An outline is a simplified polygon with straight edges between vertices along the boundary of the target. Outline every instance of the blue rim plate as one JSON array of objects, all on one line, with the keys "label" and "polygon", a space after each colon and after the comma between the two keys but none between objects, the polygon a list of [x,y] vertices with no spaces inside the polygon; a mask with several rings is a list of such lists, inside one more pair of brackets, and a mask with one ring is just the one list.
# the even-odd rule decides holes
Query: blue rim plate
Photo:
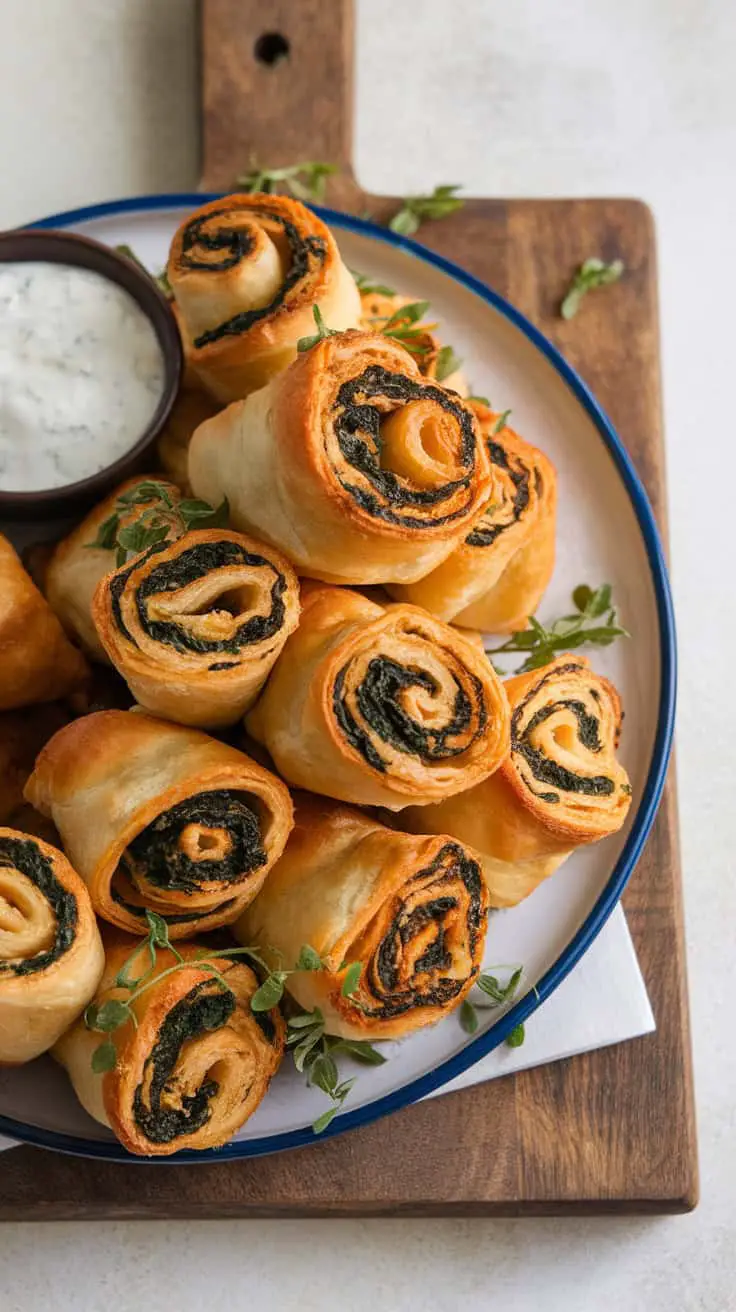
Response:
[{"label": "blue rim plate", "polygon": [[[614,463],[632,505],[648,559],[657,610],[660,656],[660,692],[657,724],[650,764],[641,800],[622,851],[599,898],[562,953],[531,990],[498,1021],[428,1073],[362,1107],[343,1112],[319,1137],[308,1127],[256,1139],[234,1141],[221,1148],[202,1152],[184,1151],[167,1158],[137,1158],[115,1142],[86,1140],[34,1127],[0,1115],[0,1131],[23,1142],[72,1154],[107,1160],[164,1164],[207,1163],[237,1160],[300,1147],[345,1133],[419,1100],[456,1077],[503,1042],[515,1027],[526,1020],[568,975],[598,935],[619,900],[639,858],[655,817],[664,785],[673,735],[676,692],[676,641],[671,595],[660,537],[646,492],[627,452],[610,421],[585,383],[552,343],[529,320],[499,294],[460,267],[409,238],[401,236],[365,220],[323,207],[312,207],[331,226],[389,244],[444,272],[491,306],[515,326],[548,361],[592,421]],[[195,208],[221,194],[175,193],[130,198],[59,213],[28,225],[35,228],[62,228],[109,216],[182,207]]]}]

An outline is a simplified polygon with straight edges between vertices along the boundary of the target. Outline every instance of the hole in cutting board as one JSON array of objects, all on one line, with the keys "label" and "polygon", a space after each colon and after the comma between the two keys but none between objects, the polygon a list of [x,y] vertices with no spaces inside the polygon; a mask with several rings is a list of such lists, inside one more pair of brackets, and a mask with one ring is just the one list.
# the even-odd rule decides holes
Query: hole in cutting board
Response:
[{"label": "hole in cutting board", "polygon": [[256,40],[253,50],[256,61],[268,66],[274,66],[287,58],[290,52],[290,44],[287,38],[280,33],[264,33]]}]

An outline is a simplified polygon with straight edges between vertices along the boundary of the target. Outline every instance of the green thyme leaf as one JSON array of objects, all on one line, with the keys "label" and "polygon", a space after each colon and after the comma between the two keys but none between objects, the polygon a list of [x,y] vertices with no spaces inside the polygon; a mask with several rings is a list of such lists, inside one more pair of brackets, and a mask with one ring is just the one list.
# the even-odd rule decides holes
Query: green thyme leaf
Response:
[{"label": "green thyme leaf", "polygon": [[280,1002],[283,996],[286,972],[279,971],[270,973],[251,998],[251,1008],[253,1012],[262,1012],[270,1010]]},{"label": "green thyme leaf", "polygon": [[320,1008],[314,1008],[313,1012],[305,1012],[289,1018],[288,1023],[288,1029],[290,1033],[293,1030],[299,1031],[317,1025],[324,1027],[324,1018]]},{"label": "green thyme leaf", "polygon": [[309,350],[320,341],[334,335],[339,335],[338,330],[334,330],[327,327],[325,323],[321,312],[318,306],[314,304],[313,309],[313,315],[318,332],[314,335],[300,338],[297,342],[297,351],[302,352]]},{"label": "green thyme leaf", "polygon": [[120,519],[118,514],[114,513],[104,521],[99,527],[95,540],[85,545],[90,548],[100,548],[108,550],[113,549],[117,542],[117,536]]},{"label": "green thyme leaf", "polygon": [[586,260],[575,273],[568,290],[560,305],[560,315],[567,320],[572,319],[579,310],[583,297],[590,291],[613,283],[621,279],[625,266],[619,258],[608,264],[595,256]]},{"label": "green thyme leaf", "polygon": [[304,944],[301,948],[294,969],[300,971],[314,971],[323,969],[323,962],[318,952],[308,944]]},{"label": "green thyme leaf", "polygon": [[529,653],[517,672],[522,673],[545,666],[561,653],[584,646],[608,646],[619,637],[630,637],[629,633],[618,621],[617,612],[612,603],[612,589],[608,583],[594,589],[581,583],[573,592],[572,599],[575,610],[545,626],[533,616],[529,617],[527,629],[514,633],[502,646],[490,651],[488,655],[509,654],[524,652]]},{"label": "green thyme leaf", "polygon": [[118,1000],[111,999],[103,1003],[96,1011],[94,1025],[89,1027],[100,1032],[112,1032],[128,1022],[130,1018],[130,1010],[128,1004]]},{"label": "green thyme leaf", "polygon": [[227,527],[229,515],[229,500],[225,498],[218,507],[214,508],[207,502],[199,499],[185,499],[181,501],[176,509],[182,520],[186,529],[202,528]]},{"label": "green thyme leaf", "polygon": [[235,185],[247,192],[258,192],[269,194],[279,191],[286,192],[303,201],[321,202],[325,199],[327,177],[340,171],[336,165],[320,162],[305,161],[289,166],[274,168],[252,166],[249,172],[236,178]]},{"label": "green thyme leaf", "polygon": [[397,234],[409,236],[415,234],[421,223],[428,219],[441,219],[458,210],[465,202],[454,194],[460,189],[458,185],[440,185],[435,188],[431,195],[405,197],[400,208],[389,221],[388,227]]},{"label": "green thyme leaf", "polygon": [[312,1129],[315,1134],[321,1134],[331,1123],[340,1108],[340,1104],[337,1103],[319,1116],[312,1124]]},{"label": "green thyme leaf", "polygon": [[506,1039],[506,1043],[509,1047],[514,1048],[520,1047],[524,1043],[525,1037],[525,1027],[523,1023],[520,1023],[510,1032]]},{"label": "green thyme leaf", "polygon": [[460,1012],[460,1022],[462,1027],[465,1032],[471,1035],[477,1032],[479,1025],[479,1020],[476,1009],[466,998],[461,1005]]},{"label": "green thyme leaf", "polygon": [[324,1092],[330,1094],[334,1093],[339,1081],[339,1074],[336,1062],[329,1051],[320,1051],[315,1057],[309,1068],[308,1080],[310,1084],[319,1088]]},{"label": "green thyme leaf", "polygon": [[408,328],[424,318],[429,308],[429,301],[409,302],[395,310],[385,322],[381,332],[385,335],[391,335],[392,331]]},{"label": "green thyme leaf", "polygon": [[479,403],[491,409],[491,404],[489,398],[484,396],[474,394],[464,398],[469,402],[474,402]]},{"label": "green thyme leaf", "polygon": [[447,345],[442,347],[438,353],[435,365],[435,377],[438,382],[441,382],[461,368],[462,360],[456,354],[451,346]]},{"label": "green thyme leaf", "polygon": [[375,282],[367,275],[362,274],[355,270],[349,269],[352,275],[358,289],[362,295],[375,295],[392,297],[397,294],[395,290],[383,284]]},{"label": "green thyme leaf", "polygon": [[118,507],[126,507],[159,501],[170,511],[174,506],[168,486],[162,482],[154,480],[144,480],[117,496],[117,503]]},{"label": "green thyme leaf", "polygon": [[112,1041],[108,1039],[94,1049],[91,1059],[91,1065],[92,1071],[96,1074],[102,1074],[114,1069],[117,1061],[117,1053],[115,1045]]},{"label": "green thyme leaf", "polygon": [[381,1065],[385,1063],[387,1058],[366,1040],[341,1039],[334,1044],[332,1051],[347,1054],[362,1064],[371,1065]]},{"label": "green thyme leaf", "polygon": [[511,413],[511,409],[507,409],[500,415],[495,424],[492,431],[494,435],[499,434],[506,427],[508,418]]},{"label": "green thyme leaf", "polygon": [[167,538],[170,527],[166,524],[146,523],[142,519],[121,527],[118,532],[118,546],[127,552],[135,555]]},{"label": "green thyme leaf", "polygon": [[362,970],[362,964],[359,960],[351,963],[348,967],[341,988],[341,995],[344,997],[350,997],[356,990],[359,982]]}]

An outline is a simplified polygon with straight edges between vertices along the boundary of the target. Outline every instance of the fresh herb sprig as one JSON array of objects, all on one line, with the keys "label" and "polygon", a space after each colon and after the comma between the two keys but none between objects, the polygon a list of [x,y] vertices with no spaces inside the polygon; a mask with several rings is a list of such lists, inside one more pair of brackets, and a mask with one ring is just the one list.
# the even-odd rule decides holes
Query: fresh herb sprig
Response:
[{"label": "fresh herb sprig", "polygon": [[572,319],[577,313],[584,297],[588,292],[614,283],[621,278],[625,267],[623,261],[618,259],[608,263],[596,257],[591,257],[583,262],[576,272],[560,306],[561,317],[567,320]]},{"label": "fresh herb sprig", "polygon": [[[523,975],[523,966],[513,967],[512,973],[505,985],[501,983],[496,975],[484,972],[479,975],[475,983],[485,996],[484,1000],[473,1003],[467,997],[463,1002],[460,1009],[460,1023],[465,1032],[471,1035],[476,1033],[479,1027],[478,1007],[498,1008],[505,1005],[514,999]],[[523,1044],[525,1036],[524,1026],[522,1022],[510,1032],[506,1039],[506,1044],[511,1047],[518,1047]],[[509,967],[494,967],[495,970],[510,969]]]},{"label": "fresh herb sprig", "polygon": [[[320,1088],[330,1098],[332,1105],[314,1121],[312,1129],[318,1134],[324,1131],[342,1106],[356,1079],[342,1080],[336,1060],[337,1055],[346,1055],[365,1065],[382,1065],[387,1058],[366,1041],[343,1038],[326,1033],[324,1016],[320,1008],[316,1007],[312,1011],[300,1013],[290,1018],[287,1024],[287,1047],[291,1050],[296,1070],[307,1074],[307,1085]],[[353,963],[359,973],[360,963]]]},{"label": "fresh herb sprig", "polygon": [[575,611],[556,620],[547,628],[534,616],[530,616],[527,628],[513,634],[502,646],[489,650],[489,656],[526,652],[526,658],[517,673],[521,673],[539,668],[551,662],[558,654],[584,646],[607,646],[620,636],[630,637],[630,633],[619,623],[616,609],[612,603],[611,584],[603,584],[595,590],[585,584],[577,586],[572,595]]},{"label": "fresh herb sprig", "polygon": [[266,194],[277,192],[286,192],[303,201],[321,202],[325,199],[327,178],[339,171],[336,165],[323,162],[303,161],[290,166],[275,168],[252,166],[250,170],[236,179],[236,186],[247,192],[258,192]]},{"label": "fresh herb sprig", "polygon": [[167,298],[171,298],[173,294],[166,269],[161,270],[159,274],[152,274],[127,243],[122,243],[115,246],[116,252],[123,255],[134,263],[156,283]]},{"label": "fresh herb sprig", "polygon": [[409,196],[403,199],[401,206],[388,222],[389,228],[396,233],[409,236],[415,234],[422,223],[428,219],[438,220],[446,217],[464,205],[464,200],[454,195],[460,189],[459,185],[438,185],[430,195]]},{"label": "fresh herb sprig", "polygon": [[437,382],[442,382],[461,368],[462,360],[455,352],[452,346],[446,345],[440,348],[434,363],[434,376]]},{"label": "fresh herb sprig", "polygon": [[511,409],[507,409],[502,412],[496,421],[492,430],[492,435],[497,435],[505,429],[507,425],[508,418],[512,412]]},{"label": "fresh herb sprig", "polygon": [[477,394],[471,394],[466,397],[466,401],[478,403],[485,406],[491,410],[491,403],[488,397]]},{"label": "fresh herb sprig", "polygon": [[[190,498],[175,502],[165,484],[155,480],[145,480],[118,496],[114,512],[100,525],[95,541],[86,544],[89,548],[116,549],[116,566],[121,567],[132,556],[166,539],[173,525],[184,533],[188,530],[227,526],[229,507],[226,497],[218,508],[214,508],[206,501]],[[142,514],[129,524],[121,524],[121,519],[133,506],[147,506]]]},{"label": "fresh herb sprig", "polygon": [[[271,967],[257,948],[245,946],[211,950],[204,948],[187,960],[170,940],[167,922],[156,913],[146,910],[147,936],[138,944],[117,973],[112,987],[127,992],[128,996],[122,999],[109,999],[100,1005],[91,1002],[84,1013],[85,1026],[91,1030],[108,1036],[92,1053],[92,1069],[96,1074],[114,1069],[117,1058],[115,1045],[109,1035],[130,1022],[137,1029],[138,1022],[133,1006],[134,1002],[151,987],[175,972],[194,967],[208,972],[222,990],[230,992],[226,979],[214,962],[221,959],[226,963],[239,956],[245,956],[258,967],[263,979],[251,999],[251,1009],[254,1013],[269,1011],[281,1001],[287,976],[299,971],[314,971],[328,968],[318,953],[308,944],[303,945],[293,968]],[[174,956],[175,964],[155,975],[159,950],[166,950]],[[141,957],[145,963],[140,973],[134,973]]]},{"label": "fresh herb sprig", "polygon": [[301,353],[309,350],[321,341],[335,335],[339,335],[339,331],[330,328],[326,325],[320,309],[317,305],[313,305],[313,316],[317,329],[316,334],[298,339],[297,344],[297,350]]},{"label": "fresh herb sprig", "polygon": [[369,275],[365,275],[353,269],[349,269],[352,275],[356,285],[361,295],[374,295],[392,297],[397,294],[395,289],[391,288],[384,284],[374,282]]}]

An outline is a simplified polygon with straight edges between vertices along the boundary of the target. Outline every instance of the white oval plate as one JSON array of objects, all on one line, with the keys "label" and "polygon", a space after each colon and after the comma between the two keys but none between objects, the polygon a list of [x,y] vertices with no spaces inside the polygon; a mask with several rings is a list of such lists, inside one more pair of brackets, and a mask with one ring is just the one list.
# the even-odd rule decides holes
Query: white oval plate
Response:
[{"label": "white oval plate", "polygon": [[[612,426],[580,379],[554,348],[523,316],[484,284],[419,245],[368,222],[327,210],[318,210],[334,230],[347,264],[418,299],[429,299],[443,338],[456,348],[475,392],[489,396],[497,410],[512,408],[514,428],[551,457],[559,473],[559,530],[556,570],[540,612],[542,619],[568,612],[571,591],[577,584],[611,582],[623,622],[635,636],[591,653],[595,669],[614,680],[627,710],[621,756],[631,778],[635,802],[623,832],[577,853],[522,905],[491,916],[485,963],[524,963],[524,996],[504,1014],[481,1010],[481,1031],[469,1040],[455,1016],[400,1043],[384,1045],[390,1060],[378,1068],[344,1066],[345,1073],[359,1077],[346,1104],[326,1132],[327,1136],[351,1129],[425,1096],[462,1072],[496,1046],[552,992],[589,947],[618,900],[648,835],[662,790],[672,734],[675,684],[675,643],[669,589],[658,535],[644,490]],[[0,1131],[20,1140],[88,1156],[133,1161],[115,1139],[81,1110],[63,1072],[48,1057],[28,1066],[0,1072]],[[172,234],[184,216],[210,197],[198,195],[140,197],[54,216],[34,226],[69,228],[109,244],[128,243],[151,270],[163,268]],[[286,1059],[261,1107],[237,1136],[222,1149],[153,1160],[160,1163],[235,1159],[295,1147],[313,1141],[312,1121],[327,1108],[324,1094],[311,1090]]]}]

